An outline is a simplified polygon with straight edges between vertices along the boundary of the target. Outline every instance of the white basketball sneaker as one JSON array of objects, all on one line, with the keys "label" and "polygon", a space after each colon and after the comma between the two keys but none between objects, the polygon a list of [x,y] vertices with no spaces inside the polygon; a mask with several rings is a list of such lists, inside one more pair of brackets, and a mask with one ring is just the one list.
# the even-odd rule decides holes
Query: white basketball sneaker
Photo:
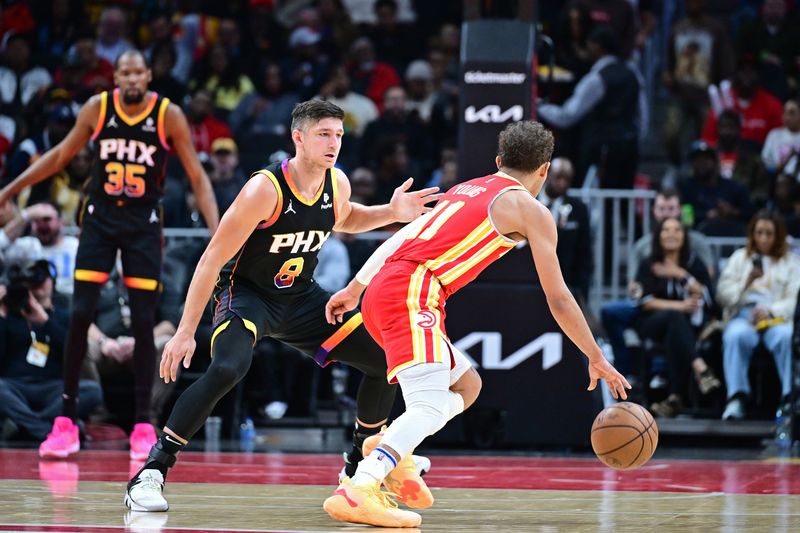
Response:
[{"label": "white basketball sneaker", "polygon": [[160,471],[153,469],[145,469],[138,476],[129,483],[124,501],[125,505],[133,511],[143,511],[150,512],[167,511],[169,507],[167,502],[163,496],[164,482],[164,478]]}]

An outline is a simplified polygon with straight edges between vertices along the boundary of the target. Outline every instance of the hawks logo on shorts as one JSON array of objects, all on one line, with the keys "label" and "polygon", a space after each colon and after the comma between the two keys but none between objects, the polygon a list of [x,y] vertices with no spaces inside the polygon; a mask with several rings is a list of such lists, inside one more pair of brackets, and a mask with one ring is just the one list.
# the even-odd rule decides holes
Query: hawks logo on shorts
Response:
[{"label": "hawks logo on shorts", "polygon": [[423,328],[430,328],[434,327],[437,323],[437,317],[432,311],[425,309],[427,310],[422,310],[417,313],[417,319],[416,324]]}]

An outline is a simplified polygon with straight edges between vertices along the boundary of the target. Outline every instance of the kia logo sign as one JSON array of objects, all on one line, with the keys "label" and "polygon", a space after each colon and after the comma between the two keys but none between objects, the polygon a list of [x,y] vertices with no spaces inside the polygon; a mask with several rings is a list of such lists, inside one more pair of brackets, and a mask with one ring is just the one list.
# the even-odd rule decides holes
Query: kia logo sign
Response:
[{"label": "kia logo sign", "polygon": [[[499,370],[510,370],[538,353],[542,353],[542,369],[547,370],[558,364],[562,359],[562,346],[563,338],[561,333],[555,332],[544,333],[528,343],[505,358],[502,355],[502,333],[494,331],[487,332],[474,332],[452,344],[465,355],[476,368],[480,366],[486,369]],[[482,365],[478,365],[475,360],[466,353],[471,347],[480,346],[481,350],[481,361]]]},{"label": "kia logo sign", "polygon": [[499,105],[488,105],[478,110],[473,106],[466,107],[465,114],[465,120],[468,124],[480,122],[485,123],[503,123],[511,121],[515,122],[523,119],[524,110],[522,105],[515,105],[504,111],[503,111]]}]

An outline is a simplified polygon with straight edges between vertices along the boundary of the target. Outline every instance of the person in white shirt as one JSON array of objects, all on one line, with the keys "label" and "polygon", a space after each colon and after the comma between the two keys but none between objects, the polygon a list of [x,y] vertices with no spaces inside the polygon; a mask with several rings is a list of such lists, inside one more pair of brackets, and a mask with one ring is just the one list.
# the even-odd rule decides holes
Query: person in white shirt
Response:
[{"label": "person in white shirt", "polygon": [[761,155],[765,166],[769,172],[776,172],[788,162],[792,155],[800,150],[800,105],[796,99],[790,99],[784,103],[782,120],[784,127],[772,129],[768,134],[763,147]]},{"label": "person in white shirt", "polygon": [[728,401],[722,419],[742,419],[745,413],[745,402],[750,392],[748,369],[755,349],[761,342],[774,358],[781,383],[782,404],[788,397],[792,386],[792,320],[800,284],[800,259],[789,251],[786,226],[779,214],[765,210],[756,214],[750,222],[747,234],[747,246],[732,253],[721,274],[717,289],[717,302],[723,309],[723,318],[726,323],[723,335],[723,362]]},{"label": "person in white shirt", "polygon": [[327,81],[320,89],[320,94],[314,99],[326,100],[342,108],[345,113],[344,123],[345,133],[354,135],[356,138],[361,137],[367,124],[378,118],[379,114],[376,106],[371,99],[351,90],[351,81],[345,66],[337,66],[331,73]]}]

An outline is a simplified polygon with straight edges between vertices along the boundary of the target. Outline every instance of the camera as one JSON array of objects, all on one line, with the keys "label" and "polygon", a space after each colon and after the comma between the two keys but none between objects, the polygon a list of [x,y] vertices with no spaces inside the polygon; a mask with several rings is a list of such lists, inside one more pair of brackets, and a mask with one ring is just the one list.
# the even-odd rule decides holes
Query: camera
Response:
[{"label": "camera", "polygon": [[42,259],[21,266],[17,265],[10,266],[7,271],[7,291],[3,300],[9,312],[15,314],[20,314],[30,311],[29,301],[29,290],[42,284],[48,277],[54,278],[50,263],[46,260]]}]

